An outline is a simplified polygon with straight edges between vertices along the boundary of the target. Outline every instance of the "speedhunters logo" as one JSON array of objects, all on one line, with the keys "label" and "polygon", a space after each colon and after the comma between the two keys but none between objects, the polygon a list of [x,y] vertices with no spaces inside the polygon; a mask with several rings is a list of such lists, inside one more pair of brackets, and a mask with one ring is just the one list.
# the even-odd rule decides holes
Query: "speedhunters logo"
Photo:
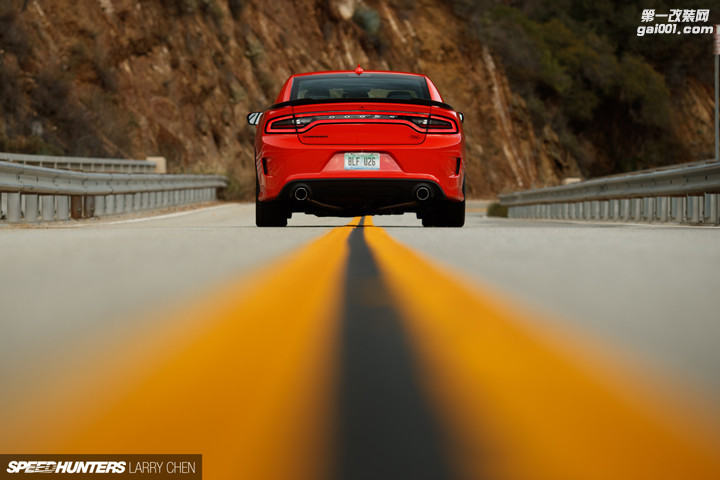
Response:
[{"label": "speedhunters logo", "polygon": [[126,471],[126,462],[93,461],[87,462],[73,462],[69,461],[65,462],[43,461],[10,461],[8,465],[7,472],[12,474],[19,473],[66,473],[70,474],[85,473],[102,473],[121,474]]},{"label": "speedhunters logo", "polygon": [[136,480],[175,479],[191,480],[202,479],[202,455],[0,455],[0,479],[16,478],[31,474],[43,474],[43,478],[58,476],[64,478],[108,476],[118,479],[131,478]]}]

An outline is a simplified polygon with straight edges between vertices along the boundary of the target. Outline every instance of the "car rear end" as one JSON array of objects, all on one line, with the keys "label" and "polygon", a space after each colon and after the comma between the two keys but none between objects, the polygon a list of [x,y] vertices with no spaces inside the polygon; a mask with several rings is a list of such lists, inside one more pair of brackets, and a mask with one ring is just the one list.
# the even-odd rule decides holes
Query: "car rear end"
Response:
[{"label": "car rear end", "polygon": [[435,224],[446,206],[454,203],[457,211],[462,203],[464,220],[464,140],[460,115],[447,105],[427,77],[420,75],[379,72],[335,72],[292,76],[286,83],[275,105],[262,115],[256,138],[256,163],[258,179],[257,201],[266,207],[289,216],[295,211],[318,215],[349,216],[415,212],[429,224]]}]

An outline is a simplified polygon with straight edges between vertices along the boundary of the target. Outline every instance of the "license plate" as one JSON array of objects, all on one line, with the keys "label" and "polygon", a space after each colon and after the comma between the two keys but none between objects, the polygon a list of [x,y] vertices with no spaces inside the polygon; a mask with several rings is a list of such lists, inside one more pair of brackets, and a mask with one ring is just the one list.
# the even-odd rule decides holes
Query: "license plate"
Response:
[{"label": "license plate", "polygon": [[380,170],[380,157],[379,153],[355,152],[349,152],[344,154],[344,162],[345,170]]}]

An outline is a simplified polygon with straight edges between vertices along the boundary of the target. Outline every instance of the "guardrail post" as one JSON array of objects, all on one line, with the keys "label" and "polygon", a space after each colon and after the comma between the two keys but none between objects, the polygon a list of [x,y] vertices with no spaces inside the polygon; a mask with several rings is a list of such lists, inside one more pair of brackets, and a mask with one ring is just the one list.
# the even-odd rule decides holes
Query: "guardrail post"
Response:
[{"label": "guardrail post", "polygon": [[612,220],[616,220],[619,218],[620,212],[620,200],[616,199],[612,199],[611,201],[610,199],[609,210],[609,219]]},{"label": "guardrail post", "polygon": [[56,197],[57,207],[57,220],[68,220],[70,217],[70,197],[65,195],[60,195]]},{"label": "guardrail post", "polygon": [[642,198],[634,198],[630,200],[630,219],[634,221],[642,221]]},{"label": "guardrail post", "polygon": [[620,219],[624,221],[626,221],[630,219],[630,212],[631,200],[629,199],[621,199],[621,212]]},{"label": "guardrail post", "polygon": [[84,196],[83,213],[83,218],[90,218],[95,216],[95,196],[91,195]]},{"label": "guardrail post", "polygon": [[21,221],[21,193],[7,193],[7,221],[10,223],[17,223]]},{"label": "guardrail post", "polygon": [[651,197],[647,197],[643,199],[643,208],[645,220],[648,222],[653,222],[655,219],[655,199]]},{"label": "guardrail post", "polygon": [[134,208],[133,209],[134,203],[134,195],[132,194],[126,194],[124,199],[124,207],[125,213],[129,213],[133,212]]},{"label": "guardrail post", "polygon": [[105,197],[105,212],[107,215],[111,215],[115,213],[115,195],[111,194]]},{"label": "guardrail post", "polygon": [[673,222],[683,223],[685,218],[685,211],[686,197],[672,197],[671,202],[671,218]]},{"label": "guardrail post", "polygon": [[687,222],[692,223],[700,223],[703,216],[701,210],[701,206],[700,197],[694,196],[687,196]]},{"label": "guardrail post", "polygon": [[106,208],[105,203],[106,197],[103,195],[98,195],[93,197],[94,199],[94,216],[104,216],[106,212]]},{"label": "guardrail post", "polygon": [[55,214],[55,195],[41,195],[41,213],[43,221],[50,221],[54,220]]},{"label": "guardrail post", "polygon": [[70,197],[71,218],[78,219],[82,217],[83,205],[83,197],[74,195]]},{"label": "guardrail post", "polygon": [[668,197],[657,197],[653,200],[655,201],[655,220],[659,222],[668,222],[668,205],[669,201]]},{"label": "guardrail post", "polygon": [[30,223],[38,223],[38,213],[39,207],[37,194],[25,194],[25,220]]},{"label": "guardrail post", "polygon": [[716,224],[720,223],[719,213],[720,207],[719,203],[720,195],[716,194],[705,194],[704,198],[705,200],[705,206],[704,210],[705,214],[705,222],[711,224]]}]

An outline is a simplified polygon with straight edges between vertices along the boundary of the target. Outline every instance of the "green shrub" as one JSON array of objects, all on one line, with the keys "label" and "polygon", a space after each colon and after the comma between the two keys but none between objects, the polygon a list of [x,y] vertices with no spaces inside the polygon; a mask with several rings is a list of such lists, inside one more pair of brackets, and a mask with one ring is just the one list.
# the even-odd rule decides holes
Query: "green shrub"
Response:
[{"label": "green shrub", "polygon": [[[563,145],[578,162],[585,177],[622,172],[632,166],[651,166],[663,164],[683,156],[680,145],[671,128],[671,94],[668,86],[682,75],[673,73],[681,64],[694,71],[686,57],[697,59],[699,50],[691,46],[703,40],[697,35],[656,36],[651,41],[630,35],[638,26],[641,9],[635,5],[619,6],[607,1],[559,0],[555,2],[510,2],[513,6],[491,0],[452,0],[454,11],[467,21],[469,35],[490,46],[500,59],[514,91],[525,99],[538,134],[547,124],[554,129]],[[662,12],[678,6],[659,0],[653,5]],[[682,51],[682,55],[668,56],[667,51]]]},{"label": "green shrub", "polygon": [[487,209],[487,217],[497,217],[508,218],[508,206],[503,206],[499,203],[495,202],[489,205]]},{"label": "green shrub", "polygon": [[365,6],[359,6],[353,17],[353,21],[372,37],[378,34],[382,25],[380,17],[378,13],[375,9]]}]

